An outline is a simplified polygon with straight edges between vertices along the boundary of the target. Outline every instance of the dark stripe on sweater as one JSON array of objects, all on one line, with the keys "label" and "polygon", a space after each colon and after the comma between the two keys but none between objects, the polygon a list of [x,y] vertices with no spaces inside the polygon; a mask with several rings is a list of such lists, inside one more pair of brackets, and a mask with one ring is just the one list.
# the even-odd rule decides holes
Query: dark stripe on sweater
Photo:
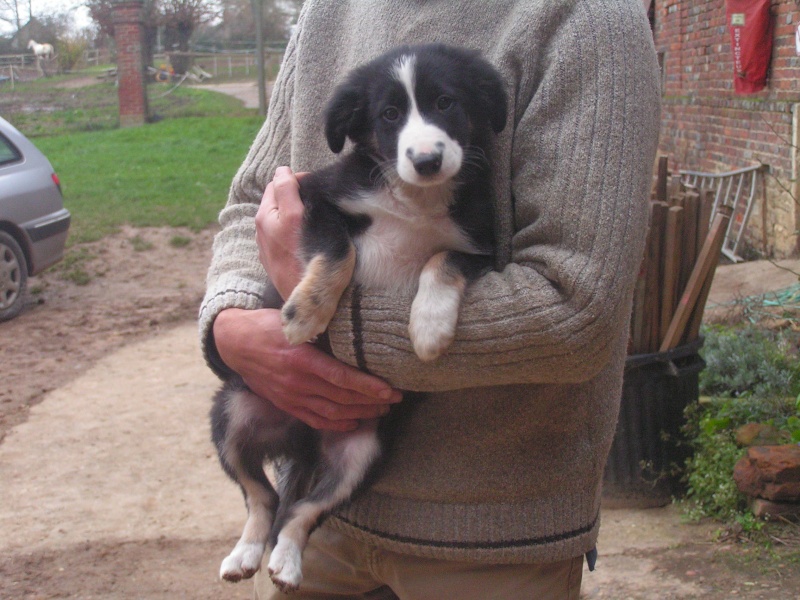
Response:
[{"label": "dark stripe on sweater", "polygon": [[361,286],[357,284],[354,287],[352,297],[351,312],[353,332],[353,341],[355,357],[358,368],[365,372],[369,372],[366,362],[363,344],[362,330],[363,324],[361,313]]},{"label": "dark stripe on sweater", "polygon": [[476,541],[472,542],[427,540],[382,532],[365,527],[352,522],[340,515],[336,515],[337,519],[354,528],[369,534],[395,542],[430,547],[476,550],[486,550],[508,548],[516,548],[546,545],[574,538],[589,532],[596,526],[599,516],[599,512],[591,523],[572,531],[534,538],[498,541]]}]

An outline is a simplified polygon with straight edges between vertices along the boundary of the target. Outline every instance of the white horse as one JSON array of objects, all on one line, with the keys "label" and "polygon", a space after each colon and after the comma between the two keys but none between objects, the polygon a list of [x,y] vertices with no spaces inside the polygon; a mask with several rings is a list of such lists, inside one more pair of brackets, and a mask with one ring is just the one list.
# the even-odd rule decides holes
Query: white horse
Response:
[{"label": "white horse", "polygon": [[54,49],[52,45],[48,43],[42,44],[38,43],[33,40],[29,40],[28,49],[32,49],[37,59],[41,59],[44,58],[49,60],[53,58],[54,54]]}]

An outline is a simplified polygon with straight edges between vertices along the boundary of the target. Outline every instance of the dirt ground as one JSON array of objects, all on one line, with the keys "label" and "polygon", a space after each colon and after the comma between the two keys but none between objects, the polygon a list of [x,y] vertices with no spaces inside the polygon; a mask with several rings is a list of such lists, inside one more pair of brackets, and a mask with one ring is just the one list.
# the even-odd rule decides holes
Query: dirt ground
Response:
[{"label": "dirt ground", "polygon": [[[210,245],[215,231],[210,229],[200,233],[166,229],[126,229],[99,242],[82,245],[68,252],[66,260],[40,276],[30,278],[28,306],[18,319],[0,324],[0,363],[2,370],[0,381],[0,441],[10,428],[26,419],[30,406],[41,400],[44,394],[58,388],[84,371],[100,357],[131,341],[153,334],[195,317],[203,292],[204,279],[210,256]],[[76,285],[73,280],[78,269],[90,279],[87,285]],[[176,247],[169,243],[175,237],[190,240],[186,246]]]},{"label": "dirt ground", "polygon": [[[64,279],[66,270],[55,269],[30,281],[35,292],[25,312],[15,320],[0,324],[2,376],[0,386],[0,530],[0,598],[250,598],[251,584],[228,585],[217,581],[217,566],[237,537],[245,512],[238,491],[221,473],[209,440],[205,414],[216,383],[200,357],[193,320],[200,298],[214,230],[196,233],[166,229],[128,229],[80,249],[89,281],[83,286]],[[604,510],[597,571],[585,574],[582,597],[602,599],[701,598],[719,600],[735,597],[782,599],[800,599],[800,569],[795,558],[768,557],[754,545],[716,541],[714,524],[685,525],[676,507],[644,510]],[[741,277],[721,269],[716,287],[736,296]],[[176,236],[190,241],[182,247],[170,243]]]}]

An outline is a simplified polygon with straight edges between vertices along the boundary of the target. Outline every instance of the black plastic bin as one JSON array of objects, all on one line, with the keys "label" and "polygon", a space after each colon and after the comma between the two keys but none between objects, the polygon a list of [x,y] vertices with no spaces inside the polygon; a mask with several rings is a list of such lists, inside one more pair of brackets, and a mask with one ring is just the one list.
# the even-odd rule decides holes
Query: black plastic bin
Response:
[{"label": "black plastic bin", "polygon": [[698,379],[706,363],[698,353],[704,339],[699,338],[693,342],[663,353],[628,356],[626,362],[620,411],[614,439],[604,474],[603,503],[605,507],[653,507],[667,505],[674,496],[682,492],[681,480],[682,468],[690,453],[682,433],[685,406],[698,401],[699,394]]}]

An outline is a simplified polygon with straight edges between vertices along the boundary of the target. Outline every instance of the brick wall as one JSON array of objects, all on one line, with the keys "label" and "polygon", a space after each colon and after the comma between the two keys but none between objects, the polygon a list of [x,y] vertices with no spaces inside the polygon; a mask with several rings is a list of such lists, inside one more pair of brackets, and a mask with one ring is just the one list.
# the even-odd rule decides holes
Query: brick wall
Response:
[{"label": "brick wall", "polygon": [[143,0],[113,0],[114,37],[117,50],[117,61],[119,112],[120,126],[124,127],[140,125],[146,122],[148,114],[142,46]]},{"label": "brick wall", "polygon": [[[761,213],[763,206],[756,205],[751,220],[749,236],[754,247],[761,249],[765,223],[769,251],[779,256],[797,254],[800,210],[795,199],[800,197],[796,182],[796,156],[792,149],[793,132],[798,128],[795,104],[800,102],[800,60],[795,51],[795,29],[800,21],[800,9],[794,0],[772,0],[774,30],[771,69],[765,90],[749,95],[737,95],[734,90],[733,61],[724,0],[688,1],[655,0],[654,39],[663,64],[663,108],[660,153],[670,156],[670,170],[688,169],[711,172],[729,171],[762,163],[769,164],[766,220]],[[794,197],[783,189],[790,189]]]}]

